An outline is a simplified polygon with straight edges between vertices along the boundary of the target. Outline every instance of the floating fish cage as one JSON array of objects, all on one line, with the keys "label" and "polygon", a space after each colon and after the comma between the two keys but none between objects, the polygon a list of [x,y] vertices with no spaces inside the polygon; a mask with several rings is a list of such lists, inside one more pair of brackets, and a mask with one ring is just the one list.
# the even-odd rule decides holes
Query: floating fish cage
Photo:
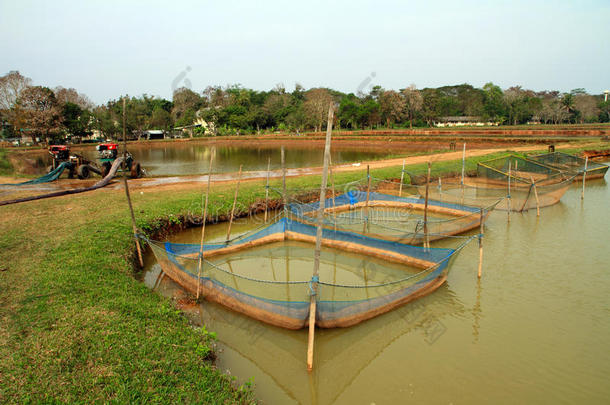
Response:
[{"label": "floating fish cage", "polygon": [[591,161],[577,156],[561,152],[554,152],[548,153],[527,156],[530,159],[555,169],[578,175],[576,177],[582,179],[584,173],[586,172],[586,179],[603,178],[607,172],[609,167],[608,165]]},{"label": "floating fish cage", "polygon": [[536,184],[537,187],[562,183],[566,180],[572,180],[574,176],[566,172],[550,166],[528,159],[515,155],[510,155],[477,163],[477,179],[479,183],[486,183],[491,186],[495,186],[506,187],[510,179],[512,189],[523,188],[530,188],[532,184]]},{"label": "floating fish cage", "polygon": [[[421,245],[427,240],[431,242],[479,228],[502,198],[497,198],[487,202],[486,207],[481,207],[432,199],[426,200],[420,196],[410,197],[400,197],[384,193],[351,190],[344,194],[325,199],[324,226],[332,228],[337,228],[378,238],[414,245]],[[314,224],[320,204],[318,201],[307,203],[295,201],[289,204],[289,212],[302,221]],[[442,194],[436,196],[442,198]]]},{"label": "floating fish cage", "polygon": [[409,245],[327,227],[323,227],[321,261],[326,264],[321,270],[318,278],[311,276],[311,266],[301,266],[305,271],[281,272],[279,268],[287,263],[312,260],[317,227],[285,216],[278,221],[257,231],[239,237],[227,243],[200,245],[153,241],[145,238],[165,274],[192,293],[202,295],[207,299],[266,323],[289,329],[299,329],[308,326],[311,296],[316,296],[315,325],[324,328],[347,327],[377,316],[434,291],[445,282],[452,260],[476,236],[460,239],[456,248],[427,248]]},{"label": "floating fish cage", "polygon": [[[519,156],[511,155],[478,163],[477,170],[477,177],[465,177],[463,183],[459,180],[447,181],[443,183],[442,188],[435,185],[429,185],[429,198],[438,200],[469,205],[476,205],[488,201],[503,198],[495,207],[495,209],[522,212],[527,210],[549,206],[558,203],[573,182],[575,175]],[[425,186],[419,186],[420,193],[424,192]]]}]

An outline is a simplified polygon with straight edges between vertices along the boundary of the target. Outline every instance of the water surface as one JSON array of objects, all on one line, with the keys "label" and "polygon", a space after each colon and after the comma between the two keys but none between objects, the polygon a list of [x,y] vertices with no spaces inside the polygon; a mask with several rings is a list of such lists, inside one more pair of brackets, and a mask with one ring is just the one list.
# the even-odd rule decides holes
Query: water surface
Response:
[{"label": "water surface", "polygon": [[[187,312],[192,319],[218,334],[219,368],[229,371],[241,381],[253,380],[257,397],[266,403],[336,404],[455,403],[606,403],[610,397],[610,270],[609,230],[610,226],[610,191],[604,179],[588,181],[584,202],[580,197],[580,183],[576,183],[557,205],[542,209],[539,219],[534,210],[522,214],[512,213],[508,224],[506,212],[493,212],[486,224],[483,279],[476,278],[478,250],[474,243],[465,249],[453,264],[446,284],[432,294],[384,315],[350,328],[316,331],[315,371],[308,375],[305,365],[307,331],[289,331],[267,325],[207,302]],[[149,256],[145,282],[164,295],[184,296],[184,292],[167,278],[159,278],[159,268]],[[197,242],[199,233],[195,230],[178,236],[176,240]],[[227,225],[210,226],[211,234],[223,235]],[[236,232],[244,231],[249,226],[243,223]]]},{"label": "water surface", "polygon": [[[193,142],[167,142],[148,145],[144,144],[137,144],[129,145],[129,150],[146,170],[147,174],[157,176],[176,175],[205,174],[208,170],[210,156],[214,154],[214,172],[219,173],[237,172],[242,164],[244,171],[266,170],[269,158],[271,163],[271,169],[277,169],[281,167],[281,142],[275,145],[247,146],[225,146],[205,144]],[[314,144],[310,146],[291,146],[285,148],[286,168],[296,168],[322,166],[323,160],[323,145]],[[386,149],[368,150],[355,147],[341,147],[332,151],[332,164],[340,164],[382,159],[399,152]],[[87,149],[81,152],[87,158],[95,161],[98,153],[93,149]],[[402,154],[407,154],[408,150],[401,150]]]}]

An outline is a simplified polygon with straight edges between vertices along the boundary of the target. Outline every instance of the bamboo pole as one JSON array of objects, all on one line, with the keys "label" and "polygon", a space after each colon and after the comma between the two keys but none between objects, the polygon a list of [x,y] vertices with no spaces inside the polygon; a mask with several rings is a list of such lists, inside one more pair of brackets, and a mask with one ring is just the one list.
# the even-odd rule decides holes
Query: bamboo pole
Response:
[{"label": "bamboo pole", "polygon": [[404,177],[405,165],[405,161],[403,158],[402,167],[401,176],[400,180],[399,191],[399,197],[401,197],[402,193]]},{"label": "bamboo pole", "polygon": [[[329,171],[331,182],[331,191],[332,195],[333,207],[334,209],[336,207],[335,194],[335,184],[333,168],[332,163],[332,158],[330,158],[329,163]],[[336,226],[336,221],[335,224]]]},{"label": "bamboo pole", "polygon": [[482,271],[483,249],[483,245],[484,223],[484,211],[482,207],[480,210],[480,225],[479,246],[479,255],[478,274],[478,278],[480,279],[482,275]]},{"label": "bamboo pole", "polygon": [[286,179],[286,175],[285,154],[285,149],[283,145],[281,147],[281,157],[282,179],[282,192],[284,217],[286,217],[287,211],[287,198]]},{"label": "bamboo pole", "polygon": [[210,157],[207,183],[207,187],[202,215],[202,228],[200,244],[200,248],[198,264],[197,285],[197,292],[196,297],[198,301],[200,294],[200,280],[202,268],[203,258],[204,242],[206,221],[210,190],[211,182],[212,170],[213,158],[214,154],[210,153]]},{"label": "bamboo pole", "polygon": [[425,195],[424,216],[424,247],[429,249],[428,226],[427,222],[428,216],[428,208],[429,192],[429,188],[431,172],[431,163],[432,162],[428,161],[428,165],[427,178]]},{"label": "bamboo pole", "polygon": [[508,184],[507,203],[507,221],[510,222],[511,201],[511,163],[509,160],[508,175]]},{"label": "bamboo pole", "polygon": [[[336,207],[335,192],[335,188],[334,173],[332,169],[332,159],[330,159],[329,162],[329,171],[331,182],[331,188],[333,207],[334,208]],[[334,229],[335,233],[337,230],[337,214],[333,212],[333,217]]]},{"label": "bamboo pole", "polygon": [[232,224],[235,213],[236,203],[238,195],[239,189],[242,173],[242,166],[241,164],[239,170],[238,179],[234,195],[234,199],[233,203],[227,232],[226,241],[228,243],[230,239],[230,236]]},{"label": "bamboo pole", "polygon": [[534,190],[535,198],[536,202],[537,216],[540,216],[540,210],[539,199],[535,182],[533,176],[531,176],[532,186]]},{"label": "bamboo pole", "polygon": [[465,167],[465,161],[466,147],[466,143],[464,143],[463,146],[462,162],[461,179],[461,185],[464,186]]},{"label": "bamboo pole", "polygon": [[123,141],[124,145],[123,162],[123,182],[131,218],[132,228],[140,267],[144,267],[141,249],[137,236],[137,229],[135,217],[127,181],[127,154],[126,131],[126,101],[123,97]]},{"label": "bamboo pole", "polygon": [[370,193],[371,183],[370,168],[368,164],[367,167],[367,178],[368,182],[367,185],[366,204],[365,202],[364,219],[363,232],[364,234],[367,230],[369,221],[369,211]]},{"label": "bamboo pole", "polygon": [[269,192],[270,172],[270,162],[271,158],[269,156],[268,161],[267,171],[266,182],[265,205],[264,222],[265,223],[267,223],[268,214],[269,196]]},{"label": "bamboo pole", "polygon": [[442,185],[441,178],[439,175],[438,182],[439,197],[439,201],[442,201]]},{"label": "bamboo pole", "polygon": [[588,156],[586,156],[585,159],[585,166],[583,174],[582,189],[581,195],[581,199],[584,199],[585,186],[587,169],[588,169]]},{"label": "bamboo pole", "polygon": [[330,159],[330,153],[333,117],[333,105],[331,101],[329,108],[327,128],[325,144],[323,169],[322,178],[322,182],[320,190],[320,199],[319,208],[317,214],[317,222],[316,243],[314,257],[314,265],[311,286],[312,291],[310,301],[308,344],[307,357],[307,370],[312,372],[313,368],[314,340],[316,313],[316,298],[318,287],[318,276],[320,261],[321,247],[322,243],[324,206],[326,197],[326,189],[328,178],[328,167]]}]

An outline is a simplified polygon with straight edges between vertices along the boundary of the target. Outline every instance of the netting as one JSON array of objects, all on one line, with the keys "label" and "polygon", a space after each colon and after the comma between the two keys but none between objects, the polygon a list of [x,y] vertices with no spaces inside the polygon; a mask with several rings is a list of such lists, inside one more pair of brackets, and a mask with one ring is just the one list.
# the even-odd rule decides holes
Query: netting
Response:
[{"label": "netting", "polygon": [[[511,155],[478,163],[477,176],[465,178],[463,183],[456,179],[446,181],[441,185],[429,184],[429,198],[441,201],[474,206],[480,206],[486,202],[490,203],[502,199],[494,208],[521,212],[531,209],[553,205],[560,200],[574,180],[575,175],[519,156]],[[426,186],[419,186],[420,193],[424,192]]]},{"label": "netting", "polygon": [[22,186],[39,184],[54,181],[58,179],[61,175],[65,169],[70,169],[73,163],[67,162],[63,162],[56,168],[47,174],[38,178],[31,180],[19,183],[11,184],[0,184],[0,186]]},{"label": "netting", "polygon": [[[432,241],[459,234],[478,227],[500,201],[500,197],[483,208],[453,202],[429,199],[426,219],[425,212],[425,199],[419,196],[411,197],[402,197],[376,192],[368,192],[355,189],[341,195],[329,198],[325,201],[324,226],[338,228],[379,238],[410,244],[422,244],[426,239]],[[289,212],[303,221],[313,224],[320,205],[318,201],[307,203],[292,201],[289,206]]]},{"label": "netting", "polygon": [[541,208],[555,204],[560,200],[573,182],[574,176],[555,183],[541,184],[537,182],[527,185],[523,183],[519,186],[515,186],[511,183],[510,194],[507,183],[502,185],[490,184],[486,179],[474,178],[465,178],[463,186],[458,180],[443,183],[442,189],[430,187],[430,198],[459,203],[465,201],[497,201],[498,198],[502,198],[495,207],[496,210],[508,210],[521,212],[536,208],[537,206]]},{"label": "netting", "polygon": [[536,161],[559,170],[561,170],[581,176],[581,178],[586,169],[587,178],[603,177],[608,170],[608,165],[591,161],[587,161],[583,158],[565,153],[561,152],[555,152],[549,153],[528,156],[528,158]]},{"label": "netting", "polygon": [[486,182],[492,185],[498,185],[503,186],[508,183],[509,177],[511,181],[511,186],[515,188],[528,188],[533,182],[540,186],[559,183],[570,177],[562,171],[544,164],[515,155],[509,155],[477,163],[477,177],[479,182]]},{"label": "netting", "polygon": [[[157,242],[146,239],[165,273],[191,292],[201,292],[206,298],[259,320],[285,328],[296,329],[306,326],[308,321],[310,296],[312,289],[311,265],[301,265],[301,270],[281,276],[281,264],[313,258],[313,247],[317,228],[309,224],[283,217],[278,222],[227,243],[204,245],[202,267],[199,272],[200,245]],[[317,291],[316,324],[321,327],[342,327],[349,326],[378,315],[434,290],[444,282],[451,261],[462,248],[476,236],[461,240],[459,246],[452,248],[424,248],[366,236],[341,230],[324,228],[322,238],[324,248],[321,260],[335,265],[334,275],[321,271]],[[306,243],[309,247],[285,245],[294,242]],[[270,260],[269,265],[261,265],[259,259]],[[341,252],[335,255],[327,249],[336,249]]]}]

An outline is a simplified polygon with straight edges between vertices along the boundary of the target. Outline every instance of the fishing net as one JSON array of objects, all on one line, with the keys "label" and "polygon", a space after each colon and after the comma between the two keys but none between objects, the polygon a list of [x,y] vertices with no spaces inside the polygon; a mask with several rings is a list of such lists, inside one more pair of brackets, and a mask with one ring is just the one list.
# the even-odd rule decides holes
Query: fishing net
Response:
[{"label": "fishing net", "polygon": [[503,186],[508,183],[510,177],[512,187],[519,188],[527,188],[534,182],[538,185],[543,185],[559,183],[570,177],[560,170],[520,156],[514,155],[509,155],[497,158],[477,163],[477,177],[479,182],[486,182],[492,185],[498,185]]},{"label": "fishing net", "polygon": [[548,153],[528,156],[528,158],[545,165],[581,176],[586,171],[587,178],[603,177],[608,170],[609,166],[601,163],[593,162],[577,156],[561,152],[554,152],[552,153]]},{"label": "fishing net", "polygon": [[[482,199],[476,197],[461,201],[442,200],[443,194],[428,200],[427,219],[425,213],[425,188],[390,180],[381,179],[370,176],[339,184],[330,184],[326,194],[323,222],[325,227],[344,230],[377,238],[415,245],[460,234],[479,227],[504,196],[499,196]],[[319,207],[319,189],[289,189],[283,190],[272,188],[272,190],[286,200],[287,206],[286,214],[300,221],[315,225],[317,212]]]},{"label": "fishing net", "polygon": [[[429,198],[441,201],[474,206],[480,206],[486,202],[490,204],[498,199],[502,199],[494,208],[501,210],[508,210],[520,212],[535,208],[553,205],[559,201],[573,182],[575,175],[519,156],[511,155],[478,163],[477,170],[477,177],[468,177],[463,180],[453,179],[446,181],[442,185],[428,184]],[[419,186],[420,193],[424,192],[426,186]]]},{"label": "fishing net", "polygon": [[523,212],[532,209],[540,208],[556,204],[563,196],[573,182],[573,176],[565,180],[555,183],[548,184],[530,183],[528,186],[523,183],[518,187],[511,184],[510,193],[506,184],[500,187],[477,178],[466,178],[463,185],[457,181],[450,183],[449,182],[443,183],[442,189],[434,188],[430,187],[430,198],[443,199],[443,201],[450,201],[458,203],[464,201],[497,201],[498,197],[502,199],[495,206],[496,210]]},{"label": "fishing net", "polygon": [[[323,251],[321,261],[335,264],[335,274],[320,271],[319,280],[311,277],[312,265],[302,265],[302,270],[282,275],[281,267],[290,261],[301,261],[313,258],[316,229],[313,225],[285,217],[268,226],[225,243],[203,245],[203,260],[200,254],[201,245],[194,244],[165,243],[146,239],[163,270],[168,276],[193,293],[201,293],[208,299],[264,322],[290,329],[298,329],[308,325],[309,305],[314,283],[318,286],[317,291],[316,324],[321,327],[342,327],[349,326],[378,315],[434,290],[444,282],[451,261],[464,246],[477,236],[459,239],[456,248],[424,248],[325,227],[322,234]],[[270,260],[267,266],[250,259]],[[307,246],[287,246],[286,243],[301,243]],[[327,252],[334,248],[341,253]],[[380,271],[391,264],[391,268]]]},{"label": "fishing net", "polygon": [[[400,197],[384,193],[360,191],[356,189],[340,195],[328,198],[325,202],[324,225],[370,236],[414,245],[423,244],[426,240],[432,241],[459,234],[478,227],[501,200],[501,198],[496,199],[483,208],[445,201],[429,199],[427,206],[427,216],[425,198],[419,196],[411,197]],[[312,224],[316,222],[316,214],[320,206],[319,202],[304,203],[292,201],[289,205],[289,212],[300,220]]]}]

